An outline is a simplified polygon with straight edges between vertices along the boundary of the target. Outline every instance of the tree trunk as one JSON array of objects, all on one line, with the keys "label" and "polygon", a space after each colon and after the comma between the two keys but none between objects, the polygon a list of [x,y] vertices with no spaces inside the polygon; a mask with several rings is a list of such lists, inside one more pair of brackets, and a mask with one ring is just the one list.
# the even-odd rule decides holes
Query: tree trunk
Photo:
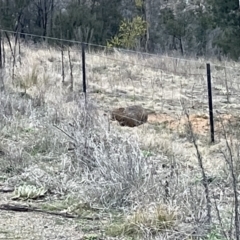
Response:
[{"label": "tree trunk", "polygon": [[182,41],[182,37],[180,37],[179,40],[181,53],[183,56],[184,54]]},{"label": "tree trunk", "polygon": [[143,9],[144,19],[147,23],[147,27],[145,37],[145,45],[144,49],[147,53],[149,50],[149,32],[151,21],[151,4],[150,0],[143,0]]},{"label": "tree trunk", "polygon": [[177,51],[176,40],[176,36],[174,34],[172,42],[173,43],[172,47],[173,45],[173,49]]},{"label": "tree trunk", "polygon": [[54,10],[54,0],[51,0],[51,11],[50,26],[50,35],[53,36],[53,24]]},{"label": "tree trunk", "polygon": [[43,22],[43,36],[46,36],[47,34],[47,28],[48,16],[47,1],[49,0],[44,0],[43,5],[44,5],[43,8],[43,20],[42,18]]}]

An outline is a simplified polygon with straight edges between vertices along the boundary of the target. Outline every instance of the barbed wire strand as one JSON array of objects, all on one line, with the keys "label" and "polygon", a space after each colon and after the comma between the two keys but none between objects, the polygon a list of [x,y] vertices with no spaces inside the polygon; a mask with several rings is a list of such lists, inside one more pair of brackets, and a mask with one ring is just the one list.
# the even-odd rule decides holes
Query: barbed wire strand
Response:
[{"label": "barbed wire strand", "polygon": [[139,66],[149,68],[158,70],[163,71],[170,73],[173,73],[178,74],[184,76],[201,76],[206,74],[201,74],[195,73],[197,74],[186,73],[182,73],[174,71],[170,71],[166,69],[161,69],[161,68],[148,65],[135,63],[134,62],[124,61],[126,60],[117,59],[105,56],[97,55],[98,54],[87,53],[92,56],[97,56],[102,58],[111,60],[124,63],[131,64],[135,66]]},{"label": "barbed wire strand", "polygon": [[[3,29],[0,28],[1,33],[2,32],[5,32],[13,34],[19,34],[32,37],[44,38],[45,39],[54,40],[64,42],[74,43],[79,44],[83,44],[91,46],[99,47],[107,49],[114,49],[121,52],[121,51],[126,52],[137,54],[145,55],[148,56],[152,56],[160,58],[166,58],[170,59],[183,61],[190,62],[201,63],[197,60],[187,59],[174,57],[168,56],[164,56],[157,54],[146,53],[139,51],[137,51],[126,49],[111,47],[107,47],[107,46],[90,43],[83,42],[75,40],[70,40],[59,38],[46,36],[34,34],[26,33],[20,33],[20,32]],[[239,67],[234,67],[218,65],[213,63],[210,65],[222,67],[230,69],[239,69]]]}]

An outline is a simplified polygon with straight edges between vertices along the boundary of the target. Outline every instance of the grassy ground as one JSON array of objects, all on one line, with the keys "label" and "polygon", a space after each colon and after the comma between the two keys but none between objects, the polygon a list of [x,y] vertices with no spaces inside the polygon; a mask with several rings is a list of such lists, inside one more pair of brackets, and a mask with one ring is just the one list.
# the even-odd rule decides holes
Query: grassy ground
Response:
[{"label": "grassy ground", "polygon": [[[70,48],[70,54],[74,80],[73,93],[70,88],[70,72],[68,51],[64,51],[65,80],[62,84],[61,51],[44,46],[28,45],[22,44],[13,79],[10,51],[6,48],[6,61],[3,76],[6,91],[0,94],[0,181],[2,188],[11,187],[16,190],[11,193],[1,193],[0,204],[12,203],[33,206],[47,212],[14,212],[1,210],[0,227],[0,238],[29,239],[207,239],[234,239],[234,200],[232,168],[235,178],[239,177],[238,136],[238,92],[239,64],[232,62],[212,62],[212,79],[215,115],[216,139],[214,144],[209,144],[209,132],[205,60],[182,60],[169,57],[144,55],[115,51],[111,54],[92,50],[86,53],[87,87],[87,108],[82,94],[81,71],[81,54],[77,47]],[[123,107],[132,104],[140,104],[151,112],[147,123],[135,128],[121,127],[115,122],[109,121],[109,113],[113,107]],[[206,174],[207,186],[211,203],[211,226],[208,225],[206,187],[203,183],[202,170]],[[49,214],[56,211],[73,215],[73,219]],[[201,154],[197,156],[196,146]],[[189,115],[189,121],[186,117],[185,110]]]}]

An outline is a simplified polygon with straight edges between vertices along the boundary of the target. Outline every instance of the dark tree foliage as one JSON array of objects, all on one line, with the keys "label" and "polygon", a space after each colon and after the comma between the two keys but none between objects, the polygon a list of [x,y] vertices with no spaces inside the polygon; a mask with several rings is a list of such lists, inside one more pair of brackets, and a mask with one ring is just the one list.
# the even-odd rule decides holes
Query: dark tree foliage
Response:
[{"label": "dark tree foliage", "polygon": [[18,0],[20,1],[12,0],[1,0],[0,3],[0,26],[6,28],[4,29],[16,31],[19,26],[24,24],[24,16],[28,7],[30,3],[30,0]]},{"label": "dark tree foliage", "polygon": [[234,59],[239,59],[240,55],[240,15],[239,0],[207,0],[203,1],[193,0],[189,1],[183,0],[174,1],[170,0],[90,0],[0,0],[0,28],[20,32],[24,38],[24,33],[39,35],[44,37],[32,37],[31,39],[35,41],[41,41],[46,39],[44,36],[74,40],[102,45],[104,45],[119,34],[120,28],[122,21],[127,20],[132,21],[137,15],[147,22],[147,27],[145,35],[140,38],[138,49],[142,50],[162,53],[175,52],[183,55],[208,56],[208,57],[220,52]]},{"label": "dark tree foliage", "polygon": [[227,0],[229,1],[221,0],[207,0],[209,6],[208,11],[212,19],[214,28],[219,28],[222,30],[220,35],[218,39],[216,39],[215,44],[221,48],[224,54],[226,54],[232,58],[237,60],[240,56],[240,15],[239,0]]},{"label": "dark tree foliage", "polygon": [[67,7],[65,12],[58,13],[55,19],[55,35],[58,37],[62,36],[64,38],[77,40],[87,42],[92,42],[96,44],[106,44],[106,41],[116,34],[118,30],[120,22],[122,18],[118,10],[118,6],[119,2],[115,0],[94,0],[91,5],[84,3],[79,3],[79,1],[72,1]]}]

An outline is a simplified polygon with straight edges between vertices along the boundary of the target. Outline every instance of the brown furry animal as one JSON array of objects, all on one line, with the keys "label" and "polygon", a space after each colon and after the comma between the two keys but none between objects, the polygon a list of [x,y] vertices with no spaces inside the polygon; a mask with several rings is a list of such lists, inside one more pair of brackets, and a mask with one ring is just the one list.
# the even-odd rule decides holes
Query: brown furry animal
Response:
[{"label": "brown furry animal", "polygon": [[148,118],[148,114],[144,108],[139,105],[135,105],[124,108],[121,108],[113,109],[111,115],[111,119],[113,120],[117,120],[120,124],[122,126],[126,126],[133,127],[138,126],[144,123],[146,123]]}]

